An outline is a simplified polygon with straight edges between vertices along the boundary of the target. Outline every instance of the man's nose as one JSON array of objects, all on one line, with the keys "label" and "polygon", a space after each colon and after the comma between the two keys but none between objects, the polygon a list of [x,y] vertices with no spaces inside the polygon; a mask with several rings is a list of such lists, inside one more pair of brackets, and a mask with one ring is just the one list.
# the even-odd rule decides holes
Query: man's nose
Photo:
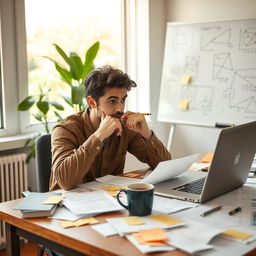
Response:
[{"label": "man's nose", "polygon": [[119,103],[116,107],[116,112],[123,112],[124,108],[124,105],[121,103]]}]

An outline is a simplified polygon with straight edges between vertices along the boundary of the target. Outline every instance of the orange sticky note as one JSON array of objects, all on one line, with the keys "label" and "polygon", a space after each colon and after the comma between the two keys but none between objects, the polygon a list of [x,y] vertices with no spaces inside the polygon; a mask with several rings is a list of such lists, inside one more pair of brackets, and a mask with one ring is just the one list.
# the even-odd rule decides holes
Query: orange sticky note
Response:
[{"label": "orange sticky note", "polygon": [[168,238],[164,232],[161,228],[153,228],[155,229],[142,230],[141,229],[138,233],[143,240],[147,242],[152,241],[154,241],[167,240]]},{"label": "orange sticky note", "polygon": [[211,163],[212,162],[213,154],[211,153],[206,153],[201,160],[201,163]]},{"label": "orange sticky note", "polygon": [[139,244],[145,244],[151,246],[167,246],[167,245],[164,241],[158,240],[160,241],[148,241],[148,242],[143,240],[143,239],[139,233],[135,233],[131,235],[136,239]]},{"label": "orange sticky note", "polygon": [[227,230],[221,233],[224,236],[239,240],[245,240],[252,236],[252,234],[247,233],[231,229]]},{"label": "orange sticky note", "polygon": [[183,222],[182,221],[174,218],[168,215],[164,214],[157,214],[155,215],[147,217],[155,221],[159,222],[164,225],[169,226],[178,224]]},{"label": "orange sticky note", "polygon": [[183,110],[187,110],[189,107],[189,100],[184,98],[182,98],[181,100],[180,98],[179,105],[179,109]]},{"label": "orange sticky note", "polygon": [[191,75],[187,74],[185,74],[182,78],[182,79],[181,83],[186,85],[190,83],[191,81],[191,77],[192,79]]}]

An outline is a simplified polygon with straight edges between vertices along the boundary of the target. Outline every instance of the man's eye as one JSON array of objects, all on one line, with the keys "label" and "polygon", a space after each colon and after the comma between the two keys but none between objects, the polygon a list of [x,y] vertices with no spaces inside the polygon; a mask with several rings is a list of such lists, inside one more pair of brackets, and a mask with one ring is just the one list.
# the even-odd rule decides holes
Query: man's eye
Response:
[{"label": "man's eye", "polygon": [[114,105],[116,101],[114,100],[109,100],[108,103],[113,105],[113,103]]}]

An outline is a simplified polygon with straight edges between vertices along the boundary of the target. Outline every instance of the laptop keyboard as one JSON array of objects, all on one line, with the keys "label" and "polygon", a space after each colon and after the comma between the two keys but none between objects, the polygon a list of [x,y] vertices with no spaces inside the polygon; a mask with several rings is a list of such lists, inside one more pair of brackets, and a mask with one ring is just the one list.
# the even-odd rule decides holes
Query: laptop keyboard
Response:
[{"label": "laptop keyboard", "polygon": [[204,177],[200,179],[187,184],[180,187],[176,188],[176,190],[185,192],[199,195],[201,194],[202,190],[205,180],[206,177]]}]

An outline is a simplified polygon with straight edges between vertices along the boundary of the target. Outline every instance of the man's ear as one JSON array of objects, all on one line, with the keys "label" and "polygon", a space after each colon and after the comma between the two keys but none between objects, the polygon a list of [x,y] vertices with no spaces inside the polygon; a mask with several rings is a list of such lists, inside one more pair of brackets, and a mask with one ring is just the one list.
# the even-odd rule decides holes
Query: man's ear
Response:
[{"label": "man's ear", "polygon": [[96,102],[91,96],[87,96],[87,101],[90,107],[92,108],[96,108],[97,107],[97,103]]}]

